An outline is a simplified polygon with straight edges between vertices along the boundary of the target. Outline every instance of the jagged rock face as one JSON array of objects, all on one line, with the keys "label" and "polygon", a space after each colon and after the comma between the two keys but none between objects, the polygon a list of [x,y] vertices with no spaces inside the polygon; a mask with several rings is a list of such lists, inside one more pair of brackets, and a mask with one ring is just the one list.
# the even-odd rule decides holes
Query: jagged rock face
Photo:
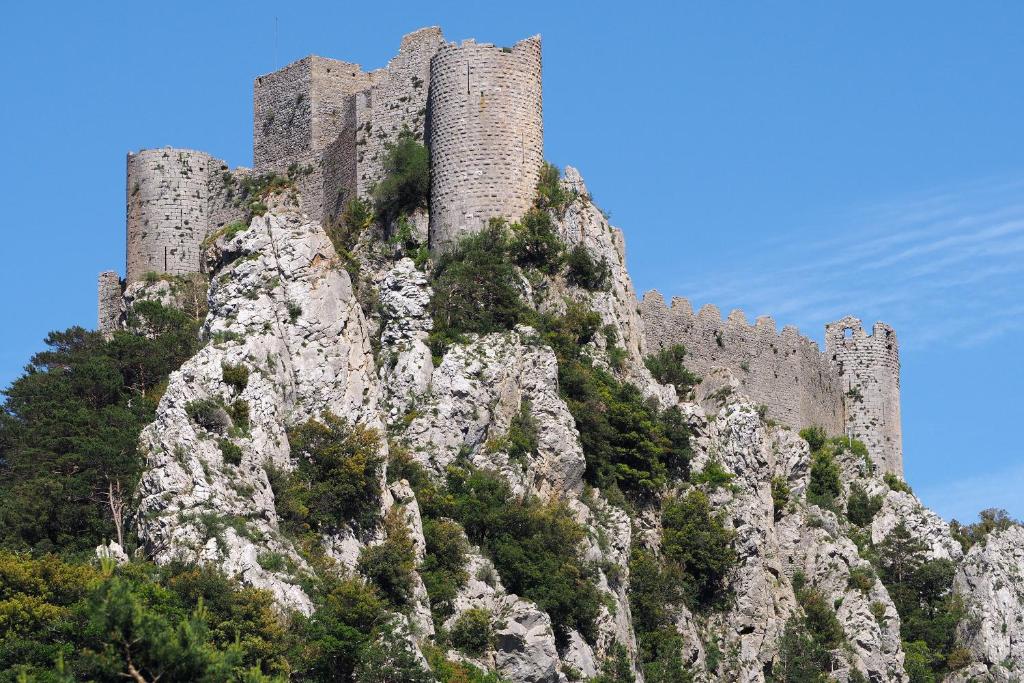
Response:
[{"label": "jagged rock face", "polygon": [[[475,337],[451,346],[436,368],[426,341],[431,328],[429,277],[410,260],[383,249],[364,253],[360,286],[371,286],[380,303],[367,324],[350,280],[321,227],[286,206],[253,221],[249,229],[214,244],[206,256],[211,279],[204,335],[210,342],[171,377],[155,419],[140,438],[147,465],[139,490],[138,532],[148,551],[159,563],[179,559],[212,563],[252,585],[270,590],[283,607],[309,613],[314,607],[293,574],[261,567],[261,557],[273,553],[289,558],[301,574],[307,567],[289,539],[280,533],[267,468],[293,468],[286,429],[326,411],[389,434],[409,448],[412,457],[438,478],[459,458],[503,476],[516,495],[561,500],[587,534],[581,549],[604,596],[592,643],[573,630],[556,641],[550,618],[531,601],[506,591],[491,562],[473,548],[467,560],[468,581],[458,592],[447,628],[468,609],[485,608],[492,616],[495,645],[473,661],[512,682],[562,682],[569,670],[594,678],[617,643],[625,646],[636,667],[637,648],[630,606],[629,559],[636,543],[659,552],[661,535],[658,505],[642,506],[631,516],[582,484],[586,463],[572,414],[559,394],[557,358],[530,327]],[[798,572],[832,604],[848,645],[835,652],[835,680],[848,681],[855,670],[873,681],[905,681],[899,616],[883,584],[850,580],[869,567],[852,538],[880,543],[900,521],[928,546],[930,557],[960,563],[955,590],[965,597],[971,617],[960,630],[976,662],[948,680],[984,675],[1008,682],[1014,667],[1024,667],[1024,530],[1014,527],[973,548],[965,559],[947,524],[908,493],[892,491],[856,457],[844,453],[838,461],[845,486],[857,483],[883,503],[867,530],[855,529],[842,517],[806,503],[811,457],[804,439],[767,421],[728,370],[716,367],[684,402],[644,368],[643,328],[625,261],[622,236],[591,202],[578,172],[568,168],[565,183],[579,195],[554,224],[567,244],[581,244],[610,267],[609,291],[587,292],[556,276],[528,294],[541,310],[560,310],[567,299],[583,303],[614,328],[627,359],[613,372],[665,406],[677,406],[692,429],[692,471],[699,473],[713,461],[735,477],[725,487],[702,486],[734,532],[738,563],[726,580],[734,600],[721,612],[693,613],[682,607],[674,616],[687,668],[697,679],[763,682],[776,662],[786,622],[802,610],[793,581]],[[427,552],[417,499],[406,481],[385,485],[382,471],[381,513],[395,509],[411,535],[418,563]],[[385,541],[383,529],[343,532],[323,539],[327,553],[345,567],[355,567],[362,548]],[[410,641],[419,644],[435,632],[429,597],[419,576],[414,574],[411,607],[400,619]],[[516,461],[509,457],[504,438],[523,409],[536,424],[537,450]],[[187,306],[168,283],[137,283],[126,294],[127,304],[151,297],[173,306]],[[599,366],[611,369],[606,342],[601,334],[584,352]],[[244,366],[250,372],[244,388],[224,382],[224,366]],[[788,485],[790,501],[777,511],[772,494],[772,480]],[[222,439],[240,448],[240,461],[233,465],[223,452]],[[696,485],[679,480],[668,493],[685,494]],[[232,407],[238,401],[248,407],[248,427]],[[207,401],[207,414],[198,417],[195,402]],[[117,549],[104,547],[98,552],[120,559]],[[370,339],[378,334],[378,365]]]},{"label": "jagged rock face", "polygon": [[426,274],[417,269],[410,258],[402,258],[391,268],[384,272],[379,281],[379,298],[386,317],[381,334],[381,345],[384,352],[384,360],[380,372],[388,420],[393,423],[410,409],[418,397],[427,392],[431,382],[433,371],[432,356],[426,342],[432,323],[428,308],[432,294]]},{"label": "jagged rock face", "polygon": [[880,489],[884,497],[882,507],[872,520],[871,529],[872,542],[876,544],[881,543],[902,520],[913,538],[920,540],[926,544],[928,559],[945,559],[959,562],[963,557],[962,546],[952,537],[948,524],[932,511],[925,508],[912,494],[900,491],[890,491],[884,483],[874,482],[876,488],[867,490],[869,494],[878,495]]},{"label": "jagged rock face", "polygon": [[[332,266],[334,250],[320,226],[291,211],[254,218],[249,228],[218,247],[224,266],[213,276],[204,333],[213,340],[172,375],[153,422],[141,435],[147,465],[139,489],[138,527],[141,540],[158,563],[179,559],[214,563],[251,584],[271,591],[285,606],[309,613],[312,603],[291,577],[262,568],[258,559],[263,553],[280,553],[303,565],[289,542],[280,535],[266,467],[291,468],[286,428],[328,410],[351,421],[382,429],[378,405],[378,391],[366,328],[346,271]],[[249,380],[241,391],[223,381],[223,365],[246,366]],[[218,442],[227,438],[242,450],[239,464],[228,464]],[[249,426],[233,424],[227,410],[238,401],[247,405]],[[213,419],[195,420],[196,401],[213,401]]]},{"label": "jagged rock face", "polygon": [[[619,345],[627,351],[622,373],[623,378],[639,387],[646,395],[656,397],[663,406],[673,405],[678,401],[673,387],[657,384],[643,363],[646,351],[637,297],[625,263],[625,241],[621,230],[612,226],[591,199],[582,177],[574,167],[566,167],[563,186],[576,195],[561,217],[556,217],[554,224],[559,235],[570,247],[581,243],[597,260],[606,262],[610,271],[610,286],[607,292],[585,292],[573,287],[557,288],[551,293],[554,305],[560,304],[559,297],[568,296],[574,300],[586,302],[590,308],[601,315],[603,325],[611,325],[619,334]],[[595,342],[603,348],[605,340],[599,339]],[[603,364],[603,359],[597,358],[598,364]]]},{"label": "jagged rock face", "polygon": [[954,591],[963,597],[969,617],[960,624],[959,635],[970,651],[977,664],[967,673],[986,674],[996,681],[1015,681],[1024,667],[1024,527],[1012,526],[1005,530],[992,532],[985,540],[972,546],[959,568],[954,583]]},{"label": "jagged rock face", "polygon": [[[468,344],[455,345],[445,356],[440,366],[434,369],[429,393],[415,403],[412,418],[404,434],[417,460],[439,476],[460,454],[467,455],[473,464],[500,471],[512,484],[517,494],[530,493],[546,497],[553,493],[578,493],[581,489],[585,462],[573,419],[558,393],[556,360],[552,350],[534,342],[535,332],[524,327],[514,332],[485,335]],[[501,451],[500,440],[525,403],[538,426],[538,450],[525,465],[513,462]]]},{"label": "jagged rock face", "polygon": [[[877,580],[867,592],[850,585],[851,568],[870,568],[832,513],[800,502],[810,476],[808,445],[789,430],[766,425],[753,404],[741,394],[729,394],[712,422],[703,422],[703,409],[694,406],[687,411],[696,432],[694,467],[699,472],[713,459],[735,477],[727,488],[719,488],[710,495],[715,507],[724,511],[737,534],[735,544],[739,561],[728,582],[736,601],[726,613],[712,616],[702,634],[689,613],[680,613],[679,630],[687,639],[720,640],[719,648],[728,654],[718,670],[709,674],[718,680],[765,681],[765,670],[770,669],[788,618],[799,609],[792,582],[797,570],[805,575],[807,584],[823,592],[829,604],[837,606],[836,613],[850,647],[849,656],[838,658],[842,665],[833,674],[844,681],[853,667],[874,681],[905,681],[898,614],[885,588]],[[788,483],[792,504],[775,513],[770,484],[775,477]],[[882,619],[876,619],[872,611],[875,602],[885,611]],[[721,376],[715,386],[732,386],[728,376]],[[691,652],[699,668],[703,653]]]}]

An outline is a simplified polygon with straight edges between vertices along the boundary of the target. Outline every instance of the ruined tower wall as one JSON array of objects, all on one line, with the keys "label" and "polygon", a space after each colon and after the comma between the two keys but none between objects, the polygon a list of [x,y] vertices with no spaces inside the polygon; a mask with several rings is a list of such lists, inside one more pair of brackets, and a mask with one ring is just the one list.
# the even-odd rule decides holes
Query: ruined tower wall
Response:
[{"label": "ruined tower wall", "polygon": [[899,380],[900,365],[897,339],[893,327],[876,322],[871,335],[866,334],[860,320],[854,317],[847,317],[826,326],[826,355],[839,377],[845,396],[845,416],[846,428],[852,435],[865,443],[873,460],[883,471],[903,475]]},{"label": "ruined tower wall", "polygon": [[418,30],[403,37],[398,53],[385,68],[372,73],[374,84],[370,90],[362,94],[364,100],[359,123],[362,127],[357,133],[359,144],[358,194],[363,197],[368,196],[373,186],[384,177],[383,163],[388,145],[396,141],[403,128],[407,128],[421,141],[425,140],[425,133],[431,60],[443,43],[443,34],[437,26]]},{"label": "ruined tower wall", "polygon": [[499,216],[517,219],[531,206],[543,157],[543,135],[540,36],[522,40],[510,49],[468,41],[443,45],[431,61],[428,111],[432,182],[431,193],[430,238],[432,248],[444,250],[465,235],[477,232],[485,226],[489,218]]},{"label": "ruined tower wall", "polygon": [[705,375],[713,366],[727,367],[740,382],[742,391],[756,402],[766,406],[768,418],[797,429],[819,424],[833,434],[843,433],[843,391],[836,372],[814,342],[804,337],[793,327],[786,327],[778,334],[775,323],[770,317],[760,317],[753,326],[748,324],[742,312],[734,311],[725,322],[715,306],[705,306],[695,315],[687,299],[673,298],[671,308],[667,307],[661,295],[654,290],[644,295],[641,310],[648,352],[653,353],[676,344],[683,344],[687,351],[685,366],[698,375]]},{"label": "ruined tower wall", "polygon": [[143,278],[147,272],[178,274],[200,271],[200,245],[209,230],[209,181],[211,168],[220,168],[222,163],[203,151],[168,148],[145,150],[127,156],[127,281],[132,282]]},{"label": "ruined tower wall", "polygon": [[120,328],[122,317],[124,313],[124,306],[121,281],[116,271],[106,271],[100,273],[98,277],[98,310],[97,331],[107,335]]},{"label": "ruined tower wall", "polygon": [[350,170],[354,153],[338,141],[343,131],[352,124],[352,96],[372,86],[373,79],[357,65],[311,55],[277,71],[257,78],[254,83],[254,171],[258,174],[292,172],[305,211],[318,220],[330,219],[332,208],[338,203],[338,193],[355,184],[354,171]]},{"label": "ruined tower wall", "polygon": [[240,191],[239,186],[244,179],[252,175],[251,169],[241,167],[231,170],[226,163],[221,162],[212,166],[208,179],[208,230],[207,234],[211,234],[231,223],[244,220],[247,214],[239,196]]}]

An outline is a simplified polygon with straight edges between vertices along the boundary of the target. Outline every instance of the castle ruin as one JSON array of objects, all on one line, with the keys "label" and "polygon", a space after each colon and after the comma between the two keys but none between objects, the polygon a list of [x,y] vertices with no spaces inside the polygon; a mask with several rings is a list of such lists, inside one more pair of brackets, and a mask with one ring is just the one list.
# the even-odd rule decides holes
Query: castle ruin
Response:
[{"label": "castle ruin", "polygon": [[739,381],[743,392],[766,409],[769,418],[795,429],[821,425],[829,434],[843,434],[863,441],[876,467],[885,472],[903,475],[899,385],[899,353],[894,329],[878,322],[870,336],[865,333],[860,320],[850,316],[826,325],[825,352],[821,352],[816,342],[800,335],[798,329],[786,325],[779,334],[773,319],[763,315],[751,326],[742,311],[735,310],[723,321],[718,308],[707,304],[695,315],[689,301],[680,297],[673,298],[669,307],[657,290],[644,295],[640,310],[649,353],[680,344],[686,348],[685,367],[701,376],[715,367],[726,367]]},{"label": "castle ruin", "polygon": [[[435,253],[484,227],[493,216],[517,219],[530,207],[543,159],[541,39],[535,35],[506,48],[476,42],[446,43],[439,27],[428,27],[404,36],[397,55],[383,68],[365,73],[359,65],[311,55],[253,81],[253,169],[233,169],[205,152],[167,147],[128,154],[126,205],[126,283],[110,270],[99,275],[99,330],[109,332],[121,325],[123,287],[153,275],[182,275],[202,271],[202,242],[227,224],[245,218],[235,191],[250,175],[285,174],[296,183],[302,210],[315,220],[333,223],[351,198],[369,198],[383,174],[387,148],[406,130],[428,146],[431,174],[428,240]],[[894,331],[880,322],[869,336],[855,317],[827,325],[825,353],[790,326],[778,333],[771,318],[760,318],[751,326],[738,310],[723,321],[717,308],[706,306],[696,315],[686,299],[674,298],[670,308],[656,291],[645,296],[640,309],[649,353],[679,343],[687,348],[687,366],[700,375],[722,365],[740,380],[744,391],[766,407],[769,418],[797,429],[817,424],[834,434],[847,434],[865,442],[875,463],[884,471],[902,475],[898,348]]]}]

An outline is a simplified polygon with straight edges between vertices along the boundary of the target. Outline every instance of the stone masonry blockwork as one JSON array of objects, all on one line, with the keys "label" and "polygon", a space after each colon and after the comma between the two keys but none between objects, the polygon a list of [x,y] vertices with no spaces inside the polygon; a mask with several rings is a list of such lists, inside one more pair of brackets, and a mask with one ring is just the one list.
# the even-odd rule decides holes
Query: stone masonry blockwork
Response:
[{"label": "stone masonry blockwork", "polygon": [[786,326],[779,334],[771,317],[759,317],[752,327],[741,311],[733,311],[724,322],[717,307],[706,304],[696,315],[687,299],[674,297],[669,308],[660,293],[652,291],[644,295],[641,310],[647,348],[651,353],[681,343],[687,350],[685,366],[701,376],[715,367],[726,367],[739,381],[743,392],[767,408],[768,417],[797,430],[817,424],[833,435],[848,434],[864,442],[874,463],[883,471],[903,475],[899,398],[899,357],[895,334],[890,326],[878,322],[871,337],[865,334],[858,319],[851,317],[826,325],[826,349],[823,354],[816,343],[800,335],[795,328]]},{"label": "stone masonry blockwork", "polygon": [[838,373],[844,394],[846,429],[854,437],[864,441],[876,463],[886,472],[903,473],[900,403],[900,365],[897,338],[893,328],[883,323],[876,323],[871,335],[866,334],[859,319],[850,316],[826,325],[826,354]]},{"label": "stone masonry blockwork", "polygon": [[139,151],[127,156],[127,278],[129,282],[141,280],[147,272],[178,274],[200,271],[200,245],[208,230],[208,184],[210,167],[220,167],[220,162],[203,151],[168,148]]},{"label": "stone masonry blockwork", "polygon": [[516,221],[531,206],[543,157],[541,62],[541,39],[535,35],[508,49],[467,40],[460,45],[445,44],[432,59],[429,101],[429,141],[432,175],[430,225],[431,249],[446,249],[461,237],[481,230],[490,218],[502,216]]},{"label": "stone masonry blockwork", "polygon": [[695,315],[687,299],[676,297],[668,308],[659,292],[651,291],[644,296],[641,308],[648,350],[653,353],[675,344],[683,344],[687,351],[685,366],[699,375],[705,375],[713,366],[727,367],[741,383],[742,390],[756,402],[767,406],[769,418],[797,429],[819,424],[832,434],[843,433],[842,391],[835,372],[814,342],[800,335],[794,327],[786,327],[778,334],[775,323],[770,317],[760,317],[753,326],[748,324],[742,312],[736,310],[724,321],[715,306],[705,306]]},{"label": "stone masonry blockwork", "polygon": [[115,271],[103,271],[98,278],[98,311],[97,330],[105,335],[110,334],[119,328],[123,312],[123,301],[121,280]]}]

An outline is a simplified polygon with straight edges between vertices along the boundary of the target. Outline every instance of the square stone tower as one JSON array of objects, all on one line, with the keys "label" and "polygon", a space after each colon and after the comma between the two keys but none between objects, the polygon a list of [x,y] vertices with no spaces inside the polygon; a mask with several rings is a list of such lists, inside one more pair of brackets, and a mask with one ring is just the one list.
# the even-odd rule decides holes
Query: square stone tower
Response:
[{"label": "square stone tower", "polygon": [[[355,94],[372,86],[372,75],[363,72],[359,65],[317,56],[308,56],[270,74],[257,77],[254,83],[254,171],[258,174],[291,172],[304,202],[303,209],[315,218],[324,220],[336,210],[340,193],[352,196],[355,190],[355,169],[339,168],[340,151],[337,147],[340,134],[347,127],[355,129]],[[342,156],[350,160],[354,156],[350,150]],[[354,133],[344,139],[354,138]]]}]

